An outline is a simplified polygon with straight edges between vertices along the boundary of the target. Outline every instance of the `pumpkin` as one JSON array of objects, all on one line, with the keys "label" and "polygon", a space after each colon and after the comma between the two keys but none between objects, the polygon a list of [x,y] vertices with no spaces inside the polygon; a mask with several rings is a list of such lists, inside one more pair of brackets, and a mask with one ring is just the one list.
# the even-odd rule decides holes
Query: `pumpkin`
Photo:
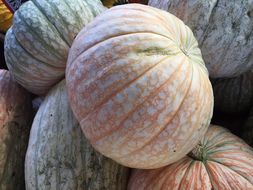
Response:
[{"label": "pumpkin", "polygon": [[12,24],[12,20],[13,16],[9,9],[6,6],[2,1],[3,0],[0,0],[0,32],[6,32],[11,25]]},{"label": "pumpkin", "polygon": [[253,68],[253,59],[252,55],[253,47],[253,37],[252,33],[253,27],[253,2],[249,0],[228,1],[224,0],[219,1],[215,0],[208,1],[186,0],[182,1],[176,0],[149,0],[149,5],[168,11],[180,18],[192,29],[200,45],[203,56],[205,62],[211,77],[215,78],[230,77],[237,76]]},{"label": "pumpkin", "polygon": [[13,26],[7,31],[5,42],[5,56],[8,68],[17,81],[19,83],[32,93],[41,95],[46,94],[51,87],[61,80],[64,76],[68,53],[68,52],[73,40],[81,28],[82,28],[94,18],[98,14],[104,10],[104,8],[99,0],[78,0],[74,1],[70,0],[33,0],[25,3],[15,12]]},{"label": "pumpkin", "polygon": [[171,189],[175,190],[179,189],[196,190],[248,190],[253,189],[253,149],[242,140],[228,131],[227,129],[217,126],[211,126],[203,138],[190,154],[182,159],[171,165],[162,168],[150,170],[135,170],[132,172],[128,186],[128,190],[166,190]]},{"label": "pumpkin", "polygon": [[213,103],[213,94],[207,71],[204,65],[198,45],[191,31],[181,20],[170,14],[148,6],[139,4],[128,4],[116,6],[104,12],[78,34],[70,50],[66,72],[66,79],[70,103],[73,111],[85,134],[91,143],[99,152],[123,165],[136,168],[157,168],[176,161],[184,156],[191,150],[206,131],[212,115]]},{"label": "pumpkin", "polygon": [[51,189],[90,190],[100,190],[104,189],[117,190],[122,190],[126,189],[128,173],[128,169],[118,164],[96,152],[90,145],[82,133],[77,121],[74,117],[68,102],[67,97],[65,81],[62,81],[50,91],[41,105],[33,121],[25,163],[26,190],[32,190],[36,189],[45,190]]},{"label": "pumpkin", "polygon": [[31,98],[27,91],[26,91],[14,81],[10,74],[7,70],[0,70],[0,190],[12,190],[16,189],[20,190],[24,190],[25,186],[24,175],[23,173],[25,156],[29,135],[32,117],[32,113]]},{"label": "pumpkin", "polygon": [[253,104],[253,71],[249,71],[237,77],[231,78],[215,79],[211,80],[213,88],[214,96],[214,107],[218,110],[225,113],[241,113],[249,111],[250,108]]}]

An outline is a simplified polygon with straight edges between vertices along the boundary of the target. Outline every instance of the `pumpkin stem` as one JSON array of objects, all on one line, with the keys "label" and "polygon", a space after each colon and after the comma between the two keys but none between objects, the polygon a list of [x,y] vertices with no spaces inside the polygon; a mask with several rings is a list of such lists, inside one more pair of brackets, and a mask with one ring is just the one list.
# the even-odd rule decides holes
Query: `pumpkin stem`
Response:
[{"label": "pumpkin stem", "polygon": [[207,154],[205,150],[205,146],[200,142],[199,144],[195,146],[193,150],[188,154],[188,156],[196,160],[198,160],[202,162],[205,162],[207,159]]}]

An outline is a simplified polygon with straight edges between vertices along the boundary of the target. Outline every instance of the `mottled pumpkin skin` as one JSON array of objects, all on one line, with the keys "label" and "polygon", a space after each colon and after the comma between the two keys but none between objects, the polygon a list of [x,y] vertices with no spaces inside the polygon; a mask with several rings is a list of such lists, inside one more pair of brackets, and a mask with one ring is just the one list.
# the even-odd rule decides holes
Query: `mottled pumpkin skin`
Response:
[{"label": "mottled pumpkin skin", "polygon": [[213,88],[214,96],[214,107],[218,110],[225,113],[236,113],[247,112],[253,104],[253,71],[249,71],[237,77],[232,78],[216,79],[211,80]]},{"label": "mottled pumpkin skin", "polygon": [[24,175],[24,163],[26,150],[28,142],[30,127],[31,127],[32,113],[31,99],[29,94],[19,85],[15,82],[8,71],[4,70],[0,70],[0,190],[12,190],[16,189],[20,190],[24,190],[25,186]]},{"label": "mottled pumpkin skin", "polygon": [[114,7],[99,16],[78,34],[70,50],[66,73],[66,78],[69,97],[72,108],[86,136],[94,147],[103,154],[126,166],[140,168],[157,168],[176,161],[188,153],[196,144],[206,131],[212,115],[213,103],[213,94],[207,71],[204,65],[198,45],[191,31],[182,21],[170,14],[151,7],[139,4],[129,4]]},{"label": "mottled pumpkin skin", "polygon": [[7,65],[10,71],[18,82],[28,90],[39,95],[44,94],[55,84],[64,78],[64,74],[67,60],[68,52],[73,40],[79,31],[97,15],[105,9],[99,0],[45,0],[32,0],[25,3],[15,12],[13,25],[7,32],[5,40],[5,56]]},{"label": "mottled pumpkin skin", "polygon": [[62,81],[49,92],[39,109],[34,120],[30,136],[29,145],[26,156],[25,166],[26,190],[104,190],[125,190],[128,177],[128,169],[118,164],[96,152],[85,138],[77,121],[74,117],[68,102],[65,81]]},{"label": "mottled pumpkin skin", "polygon": [[228,131],[227,129],[217,126],[211,125],[204,137],[188,156],[171,165],[162,168],[151,170],[135,170],[132,172],[128,186],[128,190],[197,190],[249,190],[253,189],[253,149],[242,140]]},{"label": "mottled pumpkin skin", "polygon": [[199,42],[203,57],[211,77],[217,78],[237,76],[253,68],[253,59],[252,55],[253,47],[253,0],[210,0],[206,1],[192,0],[149,0],[149,5],[165,10],[175,15],[181,19],[192,29],[194,34]]}]

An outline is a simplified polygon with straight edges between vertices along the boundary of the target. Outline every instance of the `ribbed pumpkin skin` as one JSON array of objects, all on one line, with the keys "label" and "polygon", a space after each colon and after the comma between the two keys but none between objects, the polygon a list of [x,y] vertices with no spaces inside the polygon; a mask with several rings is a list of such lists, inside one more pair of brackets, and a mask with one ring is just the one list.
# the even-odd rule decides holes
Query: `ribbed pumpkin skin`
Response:
[{"label": "ribbed pumpkin skin", "polygon": [[11,25],[12,24],[12,20],[13,16],[12,14],[1,0],[0,2],[0,32],[6,32]]},{"label": "ribbed pumpkin skin", "polygon": [[237,76],[253,68],[253,59],[252,55],[253,47],[253,36],[252,32],[253,28],[253,2],[250,0],[210,0],[206,1],[190,0],[149,0],[149,5],[168,11],[181,19],[192,29],[200,45],[203,57],[211,77],[216,78]]},{"label": "ribbed pumpkin skin", "polygon": [[58,189],[63,190],[105,190],[109,189],[116,190],[122,190],[126,189],[126,186],[128,174],[128,169],[118,164],[96,152],[89,144],[82,133],[77,121],[74,117],[67,100],[66,87],[64,80],[49,92],[39,109],[34,120],[30,136],[29,145],[26,156],[25,168],[26,186],[26,190],[54,190]]},{"label": "ribbed pumpkin skin", "polygon": [[97,15],[105,9],[99,0],[46,0],[34,0],[24,3],[15,13],[13,26],[7,31],[5,42],[5,56],[8,68],[18,82],[28,90],[36,94],[44,94],[55,84],[64,78],[64,74],[67,60],[68,52],[73,40],[79,31]]},{"label": "ribbed pumpkin skin", "polygon": [[213,88],[214,96],[214,100],[215,109],[216,109],[225,113],[237,113],[249,111],[250,108],[253,104],[253,71],[249,71],[237,77],[231,78],[217,79],[211,80]]},{"label": "ribbed pumpkin skin", "polygon": [[72,108],[86,136],[98,151],[124,165],[136,168],[156,168],[174,162],[188,153],[196,144],[207,129],[212,115],[213,103],[213,95],[207,72],[191,30],[178,19],[172,15],[154,8],[139,4],[129,4],[114,7],[99,16],[77,35],[70,52],[66,72],[67,87]]},{"label": "ribbed pumpkin skin", "polygon": [[32,109],[30,95],[20,86],[12,79],[10,73],[5,70],[0,70],[0,189],[3,190],[16,190],[14,189],[22,190],[25,188],[24,173],[24,163],[26,150],[28,142],[30,128],[31,124],[32,116]]},{"label": "ribbed pumpkin skin", "polygon": [[197,190],[249,190],[253,189],[253,149],[240,139],[224,128],[217,126],[213,126],[211,125],[204,137],[191,153],[191,157],[186,157],[171,165],[162,168],[151,170],[135,170],[132,172],[128,186],[128,190]]}]

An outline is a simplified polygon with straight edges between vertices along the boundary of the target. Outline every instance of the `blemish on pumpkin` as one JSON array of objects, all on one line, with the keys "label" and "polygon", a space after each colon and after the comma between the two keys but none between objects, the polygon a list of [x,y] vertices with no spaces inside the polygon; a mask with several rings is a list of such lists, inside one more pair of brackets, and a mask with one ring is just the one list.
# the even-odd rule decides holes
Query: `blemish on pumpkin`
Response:
[{"label": "blemish on pumpkin", "polygon": [[165,48],[155,47],[151,47],[143,50],[139,50],[138,49],[137,54],[142,54],[146,56],[161,55],[172,55],[172,52],[169,50],[163,49]]},{"label": "blemish on pumpkin", "polygon": [[253,10],[251,10],[247,12],[248,17],[251,17],[249,18],[253,17]]}]

